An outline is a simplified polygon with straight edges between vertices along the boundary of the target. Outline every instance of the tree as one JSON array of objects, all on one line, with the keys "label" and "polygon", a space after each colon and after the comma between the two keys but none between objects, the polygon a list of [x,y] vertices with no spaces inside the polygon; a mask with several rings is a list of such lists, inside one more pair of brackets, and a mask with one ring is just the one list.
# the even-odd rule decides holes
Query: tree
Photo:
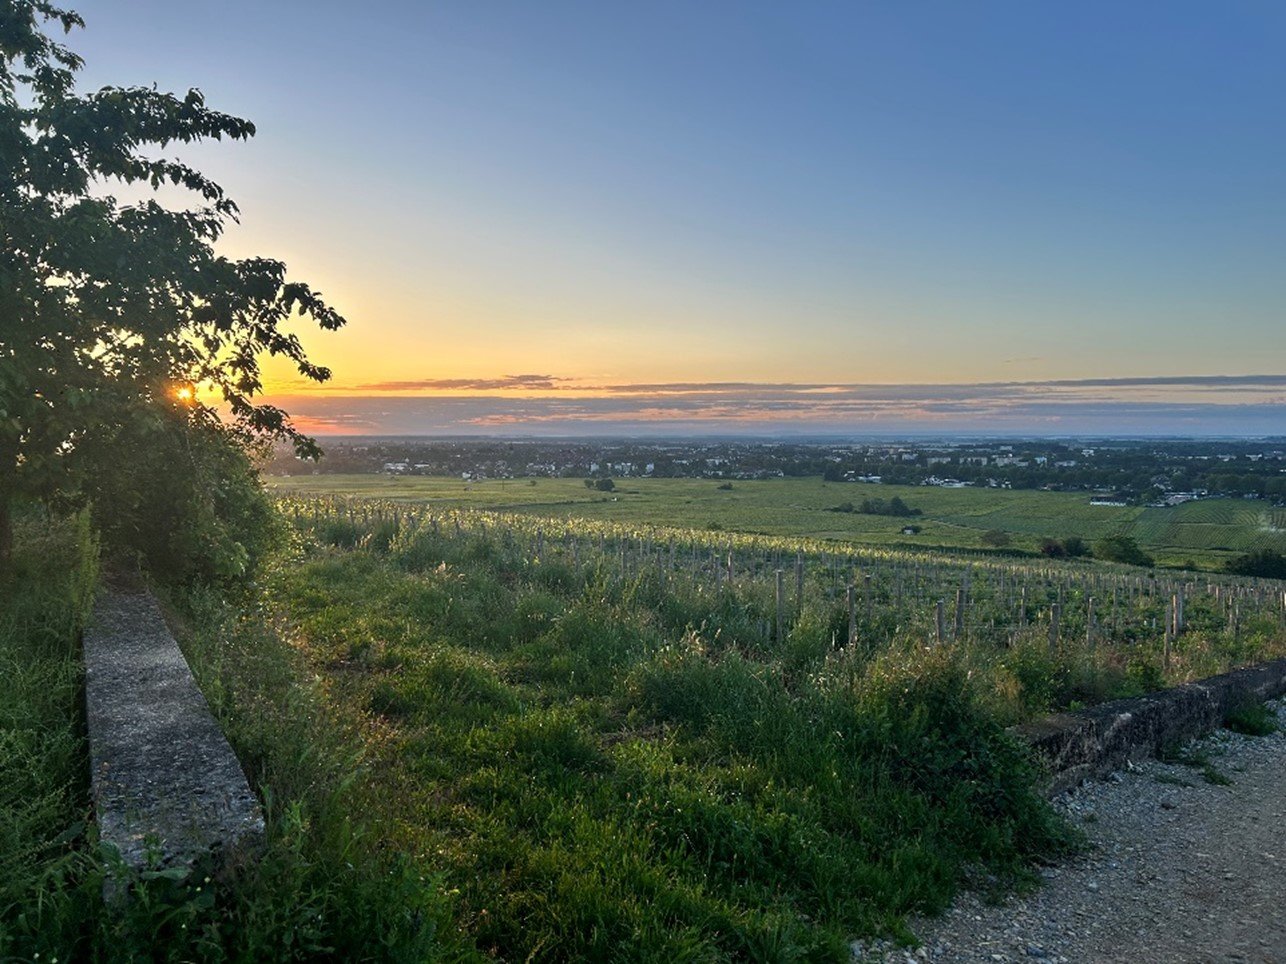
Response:
[{"label": "tree", "polygon": [[594,484],[595,489],[599,491],[608,492],[614,491],[616,487],[614,481],[610,478],[602,478],[597,480]]},{"label": "tree", "polygon": [[1066,551],[1063,544],[1054,538],[1049,537],[1045,537],[1040,540],[1039,550],[1041,554],[1051,558],[1066,558]]},{"label": "tree", "polygon": [[[147,149],[211,139],[252,137],[253,123],[208,108],[199,89],[180,97],[153,89],[108,87],[82,96],[73,87],[81,59],[45,31],[83,27],[82,18],[45,0],[8,0],[0,6],[0,376],[0,569],[9,552],[11,500],[71,491],[89,436],[108,440],[139,419],[176,417],[241,442],[281,437],[293,441],[300,455],[318,455],[314,442],[293,428],[285,411],[253,401],[262,390],[259,360],[264,353],[285,357],[307,378],[323,382],[331,373],[309,361],[297,336],[285,328],[292,315],[306,316],[327,330],[345,323],[307,284],[287,281],[283,263],[262,257],[236,261],[216,254],[213,247],[239,210],[218,184],[179,160],[149,154]],[[156,199],[162,185],[185,189],[193,207],[167,208]],[[138,203],[122,203],[108,192],[114,185],[153,192]],[[197,388],[215,400],[207,405]]]},{"label": "tree", "polygon": [[991,529],[986,531],[981,535],[980,539],[983,544],[992,547],[999,548],[1008,547],[1011,543],[1011,538],[1005,531],[998,529]]},{"label": "tree", "polygon": [[1286,555],[1267,548],[1257,550],[1229,559],[1225,564],[1226,571],[1240,575],[1279,579],[1286,579]]},{"label": "tree", "polygon": [[1118,534],[1105,537],[1094,543],[1093,553],[1095,558],[1134,565],[1151,567],[1155,561],[1138,544],[1134,538]]},{"label": "tree", "polygon": [[1062,543],[1065,555],[1070,558],[1079,558],[1088,554],[1089,549],[1081,538],[1077,536],[1069,536],[1064,539]]}]

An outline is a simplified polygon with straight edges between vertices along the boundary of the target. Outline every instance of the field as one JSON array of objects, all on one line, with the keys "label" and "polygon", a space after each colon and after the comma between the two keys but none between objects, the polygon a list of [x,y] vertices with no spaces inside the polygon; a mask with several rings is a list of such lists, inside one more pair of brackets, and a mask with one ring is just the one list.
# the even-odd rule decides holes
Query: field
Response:
[{"label": "field", "polygon": [[286,497],[279,503],[299,535],[295,550],[264,579],[264,600],[336,707],[367,732],[364,798],[376,833],[456,896],[455,922],[479,952],[512,960],[846,960],[849,938],[902,932],[905,915],[937,909],[961,886],[1011,886],[1076,842],[1039,797],[1040,777],[1003,726],[1052,710],[1142,691],[1286,651],[1279,591],[1252,581],[1180,582],[1123,568],[845,547],[822,541],[448,509],[437,503]]},{"label": "field", "polygon": [[[1087,494],[967,488],[962,489],[829,483],[817,478],[738,482],[723,490],[717,480],[659,479],[624,479],[611,494],[588,490],[580,479],[546,479],[469,482],[451,478],[324,474],[266,479],[275,492],[327,495],[356,495],[408,502],[427,501],[436,506],[514,511],[543,516],[812,538],[909,549],[980,549],[982,534],[996,528],[1009,534],[1016,548],[1034,551],[1043,537],[1080,537],[1088,542],[1117,532],[1132,536],[1163,565],[1192,562],[1214,569],[1226,557],[1262,547],[1286,552],[1286,510],[1261,501],[1207,500],[1164,509],[1090,506]],[[923,515],[912,519],[825,511],[846,502],[898,496]],[[901,533],[908,521],[922,527],[914,536]]]},{"label": "field", "polygon": [[252,583],[227,596],[205,587],[168,597],[184,650],[268,812],[267,850],[237,877],[143,875],[123,914],[105,912],[89,810],[75,634],[91,593],[96,558],[86,519],[23,523],[16,581],[0,587],[0,709],[0,898],[0,957],[23,959],[178,960],[338,959],[431,960],[848,961],[850,939],[878,934],[906,937],[905,918],[941,908],[962,886],[1000,892],[1032,882],[1037,866],[1077,849],[1078,836],[1041,798],[1042,774],[1005,727],[1050,711],[1143,691],[1286,653],[1281,584],[1105,565],[853,545],[829,540],[453,509],[436,502],[282,496],[278,541]]}]

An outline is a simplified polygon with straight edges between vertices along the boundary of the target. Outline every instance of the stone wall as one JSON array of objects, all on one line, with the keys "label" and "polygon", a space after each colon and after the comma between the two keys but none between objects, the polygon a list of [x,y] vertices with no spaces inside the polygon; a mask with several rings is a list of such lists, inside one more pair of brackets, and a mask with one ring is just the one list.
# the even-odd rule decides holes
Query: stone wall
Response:
[{"label": "stone wall", "polygon": [[1286,694],[1286,658],[1140,697],[1118,700],[1075,712],[1063,713],[1013,728],[1010,732],[1030,743],[1049,768],[1052,777],[1051,792],[1059,792],[1090,778],[1101,777],[1125,765],[1130,760],[1156,755],[1163,747],[1175,745],[1205,734],[1221,725],[1229,711],[1248,701],[1260,702]]},{"label": "stone wall", "polygon": [[105,591],[100,597],[84,639],[86,702],[93,793],[101,839],[115,847],[131,869],[184,865],[212,852],[223,861],[238,860],[255,850],[262,843],[264,826],[259,804],[197,685],[152,595]]}]

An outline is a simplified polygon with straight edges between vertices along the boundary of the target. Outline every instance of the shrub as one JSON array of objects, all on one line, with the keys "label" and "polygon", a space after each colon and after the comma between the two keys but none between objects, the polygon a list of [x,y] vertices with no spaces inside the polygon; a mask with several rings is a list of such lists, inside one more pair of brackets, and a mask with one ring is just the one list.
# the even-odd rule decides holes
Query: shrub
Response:
[{"label": "shrub", "polygon": [[1141,549],[1135,539],[1124,535],[1118,534],[1102,538],[1095,543],[1093,553],[1095,557],[1103,560],[1148,567],[1154,566],[1154,559]]},{"label": "shrub", "polygon": [[86,438],[74,456],[83,469],[85,481],[81,492],[68,501],[90,505],[107,553],[137,563],[159,579],[172,584],[231,582],[250,576],[266,551],[283,535],[281,521],[261,487],[257,473],[247,453],[223,431],[175,417],[131,421],[109,436]]},{"label": "shrub", "polygon": [[898,517],[908,517],[921,515],[923,510],[909,507],[900,497],[896,496],[887,501],[876,497],[863,500],[859,509],[860,513]]},{"label": "shrub", "polygon": [[1226,571],[1234,574],[1267,578],[1286,579],[1286,555],[1270,549],[1261,549],[1229,559],[1225,564]]},{"label": "shrub", "polygon": [[1040,553],[1051,558],[1078,558],[1088,554],[1088,549],[1081,537],[1071,536],[1060,541],[1055,539],[1046,537],[1041,540],[1039,547]]},{"label": "shrub", "polygon": [[1239,733],[1252,736],[1266,736],[1274,733],[1279,729],[1276,715],[1265,705],[1249,699],[1233,707],[1225,717],[1224,724],[1227,728]]}]

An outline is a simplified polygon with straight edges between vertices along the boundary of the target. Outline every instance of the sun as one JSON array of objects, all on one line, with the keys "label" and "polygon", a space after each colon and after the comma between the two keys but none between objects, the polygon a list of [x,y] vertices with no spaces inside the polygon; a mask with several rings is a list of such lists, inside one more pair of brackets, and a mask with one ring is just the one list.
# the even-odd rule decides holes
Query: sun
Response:
[{"label": "sun", "polygon": [[192,389],[188,387],[179,387],[176,392],[176,396],[178,400],[185,402],[191,401],[194,397],[194,393]]}]

